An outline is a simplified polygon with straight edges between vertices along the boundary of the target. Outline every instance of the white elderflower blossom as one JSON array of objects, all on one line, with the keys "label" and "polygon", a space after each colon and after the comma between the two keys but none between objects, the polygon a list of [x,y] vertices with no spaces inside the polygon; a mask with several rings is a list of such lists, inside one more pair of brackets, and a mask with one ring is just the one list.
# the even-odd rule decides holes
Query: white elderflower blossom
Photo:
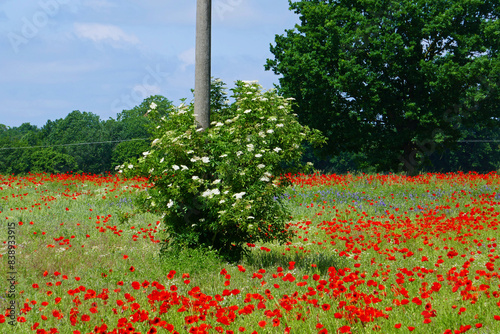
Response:
[{"label": "white elderflower blossom", "polygon": [[189,168],[187,166],[183,165],[181,165],[182,170],[188,170]]},{"label": "white elderflower blossom", "polygon": [[218,184],[222,181],[219,179],[215,179],[217,180],[213,181],[213,184]]},{"label": "white elderflower blossom", "polygon": [[253,151],[254,149],[254,145],[253,144],[249,144],[247,145],[248,151]]},{"label": "white elderflower blossom", "polygon": [[153,101],[150,105],[150,109],[154,109],[153,110],[157,108],[157,104],[154,102]]},{"label": "white elderflower blossom", "polygon": [[281,123],[280,123],[276,125],[276,127],[280,127],[280,128],[285,126]]},{"label": "white elderflower blossom", "polygon": [[255,157],[259,158],[262,157],[262,154],[255,154]]},{"label": "white elderflower blossom", "polygon": [[187,150],[186,154],[192,154],[195,152],[192,150],[188,151]]},{"label": "white elderflower blossom", "polygon": [[179,166],[175,165],[174,165],[171,167],[175,170],[179,170],[180,169]]},{"label": "white elderflower blossom", "polygon": [[215,124],[216,127],[220,127],[224,125],[223,123],[219,122]]},{"label": "white elderflower blossom", "polygon": [[163,163],[165,159],[163,157],[160,161],[160,163]]},{"label": "white elderflower blossom", "polygon": [[191,162],[195,162],[199,160],[199,158],[198,157],[194,157],[190,159]]},{"label": "white elderflower blossom", "polygon": [[221,204],[225,203],[225,202],[224,198],[223,200],[220,200],[219,204]]},{"label": "white elderflower blossom", "polygon": [[197,176],[192,176],[192,179],[194,180],[198,180],[201,179]]},{"label": "white elderflower blossom", "polygon": [[271,116],[271,118],[270,116],[268,120],[271,121],[277,121],[277,117],[273,116]]},{"label": "white elderflower blossom", "polygon": [[268,178],[268,177],[264,176],[260,178],[260,181],[267,182],[271,180]]},{"label": "white elderflower blossom", "polygon": [[160,139],[156,138],[158,139],[153,140],[152,144],[153,146],[156,145],[159,141],[160,143]]},{"label": "white elderflower blossom", "polygon": [[232,196],[236,198],[236,199],[240,199],[247,193],[245,192],[239,192],[241,193],[237,193]]},{"label": "white elderflower blossom", "polygon": [[167,204],[167,207],[170,208],[173,206],[174,202],[172,200],[171,198]]},{"label": "white elderflower blossom", "polygon": [[274,152],[279,153],[282,149],[278,147],[277,147],[273,149]]},{"label": "white elderflower blossom", "polygon": [[248,109],[243,112],[246,114],[251,112],[251,109]]},{"label": "white elderflower blossom", "polygon": [[244,153],[240,152],[242,151],[239,151],[235,153],[237,154],[235,155],[239,156]]},{"label": "white elderflower blossom", "polygon": [[129,169],[133,169],[135,167],[131,164],[129,164],[128,167]]},{"label": "white elderflower blossom", "polygon": [[271,134],[275,131],[271,129],[270,129],[266,131],[267,133]]},{"label": "white elderflower blossom", "polygon": [[147,156],[151,154],[149,153],[151,152],[147,151],[142,153],[144,157],[148,157]]},{"label": "white elderflower blossom", "polygon": [[265,166],[264,164],[260,164],[256,166],[258,167],[257,168],[261,169],[266,167]]},{"label": "white elderflower blossom", "polygon": [[219,189],[216,188],[211,190],[209,189],[208,189],[204,192],[202,194],[203,198],[204,197],[212,198],[215,195],[219,195],[220,193]]},{"label": "white elderflower blossom", "polygon": [[201,159],[203,163],[209,163],[210,161],[209,157],[202,157]]},{"label": "white elderflower blossom", "polygon": [[254,219],[256,218],[252,216],[248,216],[247,219]]},{"label": "white elderflower blossom", "polygon": [[261,137],[264,138],[266,136],[264,132],[262,131],[261,131],[257,134]]},{"label": "white elderflower blossom", "polygon": [[224,154],[219,157],[221,158],[227,157],[227,154]]}]

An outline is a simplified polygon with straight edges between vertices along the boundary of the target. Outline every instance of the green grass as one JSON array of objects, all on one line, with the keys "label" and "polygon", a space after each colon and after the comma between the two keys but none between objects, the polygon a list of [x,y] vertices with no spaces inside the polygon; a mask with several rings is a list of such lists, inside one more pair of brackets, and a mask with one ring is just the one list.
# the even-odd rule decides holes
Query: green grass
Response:
[{"label": "green grass", "polygon": [[[460,330],[460,326],[471,326],[467,333],[500,333],[500,323],[493,315],[500,315],[498,263],[494,261],[494,271],[489,271],[485,266],[489,259],[497,256],[499,185],[498,176],[429,175],[411,179],[398,176],[352,175],[335,178],[333,183],[320,184],[319,178],[308,177],[309,183],[288,188],[288,203],[292,213],[291,224],[296,236],[289,245],[260,244],[250,250],[249,256],[236,264],[225,263],[212,251],[191,250],[159,256],[160,221],[159,216],[135,213],[132,198],[145,189],[143,181],[93,178],[59,177],[9,180],[0,176],[0,241],[7,241],[9,223],[15,223],[15,298],[9,298],[6,278],[0,286],[0,310],[5,310],[14,299],[17,313],[27,305],[32,309],[21,315],[25,320],[12,328],[7,317],[0,325],[0,332],[37,333],[30,328],[36,323],[48,332],[54,327],[60,333],[88,333],[105,323],[110,331],[128,326],[117,327],[120,319],[133,326],[133,332],[147,333],[153,326],[148,321],[157,317],[172,325],[180,333],[186,333],[194,326],[209,325],[208,333],[216,332],[216,326],[238,333],[241,326],[248,333],[283,333],[288,326],[292,333],[315,333],[323,329],[332,334],[349,325],[351,333],[409,333],[408,326],[416,327],[412,333],[443,333],[446,329]],[[180,304],[170,301],[168,312],[160,313],[160,303],[149,304],[148,295],[156,289],[150,285],[155,281],[176,292]],[[0,278],[10,277],[6,245],[0,245]],[[380,314],[372,319],[361,321],[355,310],[369,309]],[[423,313],[428,302],[437,314],[425,325]],[[423,298],[423,287],[439,282],[441,289]],[[131,316],[138,311],[147,312],[147,321],[132,321]],[[84,297],[90,288],[98,295],[104,291],[108,298]],[[187,317],[204,315],[206,319],[190,324]],[[254,305],[251,314],[238,314],[247,305]],[[407,290],[409,304],[396,305],[405,298],[400,292]],[[132,282],[149,283],[145,288],[133,289]],[[229,326],[219,322],[225,315],[231,319]],[[411,301],[416,296],[424,302],[420,306]],[[133,302],[126,302],[126,293],[136,298]],[[458,256],[448,257],[450,250],[455,250]],[[62,318],[54,317],[54,310],[63,314]],[[71,314],[77,317],[77,323],[71,324]],[[348,291],[339,291],[339,281]],[[82,315],[89,315],[90,321],[82,321]],[[259,327],[258,321],[266,321],[265,327]],[[462,285],[454,292],[454,286],[461,281]],[[85,291],[74,292],[78,287],[85,287]],[[335,313],[344,313],[342,318],[335,317]],[[344,275],[334,273],[345,268]],[[121,300],[127,309],[116,303]],[[169,332],[159,327],[157,332]],[[459,314],[461,306],[467,309]]]}]

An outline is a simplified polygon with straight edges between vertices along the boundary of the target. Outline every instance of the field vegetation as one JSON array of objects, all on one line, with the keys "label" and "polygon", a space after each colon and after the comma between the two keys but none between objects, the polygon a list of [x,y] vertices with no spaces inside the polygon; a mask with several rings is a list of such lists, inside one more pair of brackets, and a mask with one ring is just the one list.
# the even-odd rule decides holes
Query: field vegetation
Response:
[{"label": "field vegetation", "polygon": [[[248,244],[249,255],[237,263],[226,263],[211,251],[188,250],[166,257],[159,257],[160,241],[164,236],[160,216],[135,212],[134,198],[151,187],[145,179],[73,174],[37,174],[24,177],[0,176],[0,276],[2,280],[0,295],[0,332],[29,333],[377,333],[497,333],[500,329],[500,304],[498,252],[499,178],[497,174],[430,174],[410,177],[391,174],[287,175],[293,184],[285,190],[285,198],[292,211],[288,227],[294,234],[293,240],[283,246],[275,243]],[[16,247],[8,247],[13,239]]]}]

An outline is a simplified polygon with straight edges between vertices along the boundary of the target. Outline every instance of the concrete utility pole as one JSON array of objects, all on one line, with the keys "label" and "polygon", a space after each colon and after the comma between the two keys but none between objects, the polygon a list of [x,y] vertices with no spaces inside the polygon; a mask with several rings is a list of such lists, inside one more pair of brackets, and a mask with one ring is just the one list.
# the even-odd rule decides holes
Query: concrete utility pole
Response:
[{"label": "concrete utility pole", "polygon": [[211,73],[211,0],[197,0],[196,27],[196,47],[195,70],[195,105],[194,112],[197,125],[205,130],[209,128],[210,124],[210,95]]}]

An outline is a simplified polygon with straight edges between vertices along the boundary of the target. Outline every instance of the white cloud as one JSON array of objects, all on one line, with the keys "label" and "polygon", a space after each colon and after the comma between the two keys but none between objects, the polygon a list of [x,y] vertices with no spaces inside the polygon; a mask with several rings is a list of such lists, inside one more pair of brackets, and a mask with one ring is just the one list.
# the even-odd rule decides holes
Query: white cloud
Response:
[{"label": "white cloud", "polygon": [[112,25],[108,25],[96,23],[75,23],[74,26],[75,32],[78,37],[84,39],[89,39],[95,42],[105,41],[112,42],[124,42],[130,44],[139,44],[139,39],[135,35],[126,33],[120,28],[116,26]]},{"label": "white cloud", "polygon": [[187,67],[191,65],[195,65],[195,48],[191,48],[184,51],[178,55],[178,59],[183,63],[181,66],[181,70],[184,71]]}]

